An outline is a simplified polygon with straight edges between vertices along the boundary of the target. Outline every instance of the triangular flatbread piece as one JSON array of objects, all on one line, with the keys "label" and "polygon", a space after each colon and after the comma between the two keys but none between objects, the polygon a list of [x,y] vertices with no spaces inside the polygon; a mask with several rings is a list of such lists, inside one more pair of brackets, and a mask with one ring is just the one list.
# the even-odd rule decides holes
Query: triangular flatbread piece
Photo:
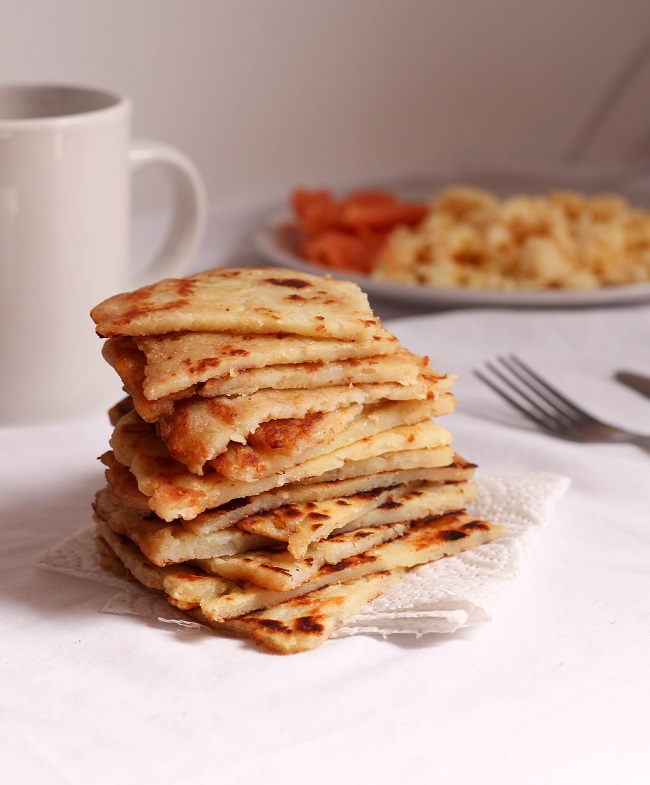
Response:
[{"label": "triangular flatbread piece", "polygon": [[[238,375],[245,387],[277,387],[274,383],[258,384],[264,379],[267,368],[270,373],[266,380],[277,381],[278,374],[272,371],[282,368],[296,377],[296,371],[304,378],[328,365],[340,366],[341,378],[362,360],[376,373],[386,373],[385,363],[391,355],[400,367],[406,365],[406,383],[413,381],[417,371],[409,353],[400,348],[397,339],[381,326],[373,329],[371,341],[347,341],[323,338],[318,340],[285,332],[266,334],[240,334],[224,332],[180,332],[137,337],[128,339],[142,354],[144,375],[141,384],[144,394],[151,400],[163,398],[193,387],[202,395],[233,394],[228,389],[220,390],[221,384],[235,383]],[[285,384],[298,388],[303,384]],[[106,344],[110,344],[117,339],[109,339]]]},{"label": "triangular flatbread piece", "polygon": [[[237,590],[223,593],[211,599],[202,599],[199,603],[204,614],[214,621],[221,621],[268,607],[334,583],[346,582],[376,571],[410,568],[473,548],[496,539],[502,532],[501,527],[465,514],[453,513],[415,524],[402,537],[378,546],[367,552],[343,560],[335,565],[326,565],[310,580],[289,592],[276,592],[261,588],[249,583],[238,584]],[[173,578],[167,586],[173,589]]]},{"label": "triangular flatbread piece", "polygon": [[105,337],[117,335],[153,335],[184,330],[266,334],[280,331],[320,338],[367,341],[379,321],[372,313],[366,296],[355,283],[278,268],[257,268],[234,269],[220,268],[180,279],[167,279],[132,292],[114,295],[91,310],[98,334]]},{"label": "triangular flatbread piece", "polygon": [[275,541],[263,536],[249,533],[235,526],[214,527],[211,531],[198,536],[177,523],[165,523],[150,512],[146,513],[125,507],[107,487],[97,493],[93,507],[95,511],[109,526],[114,533],[130,539],[154,565],[161,566],[185,562],[195,559],[202,559],[239,554],[253,549],[272,546]]},{"label": "triangular flatbread piece", "polygon": [[230,443],[226,451],[210,462],[217,472],[232,480],[253,481],[278,473],[295,465],[342,448],[355,442],[399,426],[413,425],[454,407],[455,401],[451,395],[445,394],[437,401],[389,401],[364,407],[358,405],[327,413],[315,413],[304,418],[289,420],[274,420],[263,424],[249,437],[246,445]]},{"label": "triangular flatbread piece", "polygon": [[191,473],[181,464],[170,457],[164,444],[152,426],[144,422],[134,411],[124,416],[116,427],[110,442],[117,460],[130,468],[137,480],[139,489],[149,498],[150,507],[164,520],[171,521],[179,517],[189,520],[205,510],[219,506],[237,498],[254,495],[288,483],[319,475],[374,455],[397,452],[396,464],[385,468],[415,468],[401,466],[400,461],[410,452],[426,451],[433,453],[429,463],[419,463],[423,466],[445,466],[452,462],[453,452],[449,446],[451,436],[447,430],[429,421],[384,432],[335,451],[304,462],[276,475],[253,482],[230,481],[214,473],[200,477]]},{"label": "triangular flatbread piece", "polygon": [[[290,654],[308,651],[325,643],[332,634],[370,602],[400,581],[402,577],[401,570],[374,573],[350,582],[327,587],[264,610],[224,623],[227,629],[249,636],[272,652],[279,654]],[[199,611],[189,611],[201,622],[210,624],[211,620]]]},{"label": "triangular flatbread piece", "polygon": [[279,547],[262,549],[231,557],[196,560],[196,565],[208,572],[230,580],[247,581],[260,587],[277,591],[290,591],[314,577],[324,564],[335,564],[351,556],[365,552],[383,543],[403,535],[408,527],[408,523],[397,523],[391,525],[360,529],[337,536],[311,546],[304,558],[296,559],[284,548]]}]

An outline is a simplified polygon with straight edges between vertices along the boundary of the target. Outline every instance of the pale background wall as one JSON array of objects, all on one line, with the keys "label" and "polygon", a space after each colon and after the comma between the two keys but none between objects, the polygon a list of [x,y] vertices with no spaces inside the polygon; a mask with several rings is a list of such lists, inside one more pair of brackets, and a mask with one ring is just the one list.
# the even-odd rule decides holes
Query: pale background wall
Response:
[{"label": "pale background wall", "polygon": [[[389,175],[425,172],[451,160],[557,161],[575,156],[577,144],[584,159],[650,162],[650,56],[645,52],[650,35],[650,3],[643,0],[289,0],[0,0],[0,80],[67,81],[113,87],[131,95],[135,103],[135,131],[178,145],[194,159],[204,175],[212,202],[236,200],[253,193],[278,193],[296,184],[351,183]],[[583,139],[589,120],[635,56],[635,76],[594,139]],[[159,197],[152,183],[139,186],[138,206],[152,206]]]}]

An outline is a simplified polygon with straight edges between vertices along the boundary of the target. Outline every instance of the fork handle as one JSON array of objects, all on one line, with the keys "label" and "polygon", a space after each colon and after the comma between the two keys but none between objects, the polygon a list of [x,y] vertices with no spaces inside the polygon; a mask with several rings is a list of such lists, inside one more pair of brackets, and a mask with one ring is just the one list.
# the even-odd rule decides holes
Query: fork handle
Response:
[{"label": "fork handle", "polygon": [[650,454],[650,436],[640,435],[633,435],[630,441],[634,444],[642,449],[646,452]]}]

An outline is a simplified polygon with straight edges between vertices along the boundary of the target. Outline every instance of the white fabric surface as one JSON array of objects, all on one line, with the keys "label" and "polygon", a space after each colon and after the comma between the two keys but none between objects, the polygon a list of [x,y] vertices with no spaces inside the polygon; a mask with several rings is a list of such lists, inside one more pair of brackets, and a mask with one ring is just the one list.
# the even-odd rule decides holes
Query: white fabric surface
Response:
[{"label": "white fabric surface", "polygon": [[650,537],[650,456],[630,445],[578,445],[539,434],[473,376],[471,369],[500,353],[514,350],[595,413],[650,434],[650,402],[612,381],[612,373],[626,367],[649,373],[650,306],[624,308],[538,312],[462,311],[398,321],[388,325],[411,350],[430,354],[438,368],[459,373],[459,410],[445,419],[460,452],[480,464],[480,474],[501,476],[542,472],[569,476],[571,484],[528,562],[490,621],[449,635],[357,635],[333,641],[311,653],[289,657],[267,655],[237,639],[187,633],[140,618],[99,612],[116,588],[24,565],[36,555],[89,524],[89,503],[103,476],[96,458],[105,448],[111,430],[104,416],[44,427],[0,429],[1,583],[0,769],[3,782],[126,785],[133,783],[322,783],[334,781],[368,783],[647,783],[650,778],[647,737],[650,690],[648,612]]}]

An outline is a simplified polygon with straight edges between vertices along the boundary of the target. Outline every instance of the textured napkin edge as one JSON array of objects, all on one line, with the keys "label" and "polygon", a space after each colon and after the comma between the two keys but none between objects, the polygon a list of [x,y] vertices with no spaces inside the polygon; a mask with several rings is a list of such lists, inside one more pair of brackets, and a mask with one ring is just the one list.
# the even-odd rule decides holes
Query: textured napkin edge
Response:
[{"label": "textured napkin edge", "polygon": [[[464,627],[491,620],[504,597],[510,592],[554,514],[557,504],[569,489],[571,482],[568,477],[553,473],[530,473],[519,475],[482,475],[477,481],[477,499],[467,508],[470,513],[503,526],[504,532],[501,538],[475,549],[423,565],[407,575],[402,582],[377,599],[339,629],[332,637],[345,637],[361,633],[385,635],[396,633],[409,633],[420,637],[428,632],[450,633]],[[428,590],[421,608],[412,596],[407,604],[400,598],[408,592],[418,596],[417,584],[424,584]]]},{"label": "textured napkin edge", "polygon": [[[469,507],[470,513],[502,525],[505,533],[498,540],[475,549],[415,568],[397,585],[379,597],[334,633],[333,638],[364,634],[373,635],[410,634],[419,637],[428,633],[450,633],[464,627],[491,620],[498,605],[511,588],[552,517],[557,503],[571,486],[569,477],[552,473],[529,473],[518,475],[483,475],[476,480],[477,498]],[[89,526],[29,560],[28,565],[95,581],[121,590],[106,601],[100,612],[153,618],[164,624],[172,624],[185,633],[212,632],[209,628],[189,619],[160,596],[133,582],[107,573],[101,569],[94,543],[94,528]]]}]

